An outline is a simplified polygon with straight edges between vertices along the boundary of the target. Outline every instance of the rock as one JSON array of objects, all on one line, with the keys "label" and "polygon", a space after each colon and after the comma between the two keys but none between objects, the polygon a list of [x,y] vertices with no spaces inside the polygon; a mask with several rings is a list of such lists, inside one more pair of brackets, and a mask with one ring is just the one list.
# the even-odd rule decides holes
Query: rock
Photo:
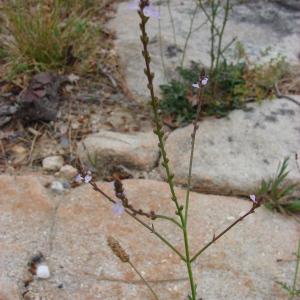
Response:
[{"label": "rock", "polygon": [[[256,103],[248,105],[245,109],[232,111],[227,118],[217,119],[213,118],[205,120],[199,123],[199,129],[197,133],[192,175],[192,185],[194,190],[212,193],[246,195],[253,194],[260,185],[262,179],[268,179],[274,176],[278,166],[286,157],[290,157],[288,168],[290,172],[288,178],[289,182],[299,182],[300,175],[297,169],[294,157],[300,148],[300,129],[299,125],[300,107],[290,101],[282,99],[275,99],[271,101],[263,101],[261,105]],[[192,124],[190,126],[176,130],[170,134],[166,143],[166,149],[170,163],[171,169],[175,174],[175,183],[180,184],[186,184],[188,175],[188,166],[191,146],[190,137],[192,130]],[[160,174],[165,177],[164,169],[160,166]],[[300,96],[295,97],[300,103]]]},{"label": "rock", "polygon": [[[134,265],[150,283],[161,299],[170,299],[179,300],[186,299],[189,285],[184,264],[164,245],[152,234],[127,215],[117,216],[112,215],[112,206],[88,185],[84,185],[72,190],[65,198],[53,197],[47,192],[40,180],[31,176],[0,176],[0,204],[1,208],[0,229],[1,234],[0,249],[1,272],[0,279],[0,293],[8,294],[5,299],[14,299],[12,285],[21,280],[29,254],[41,250],[47,257],[51,271],[51,280],[44,281],[34,280],[29,287],[29,293],[47,299],[99,299],[124,300],[135,299],[139,300],[152,299],[148,290],[128,264],[120,262],[107,245],[107,236],[114,236],[128,253]],[[296,262],[294,257],[300,232],[299,225],[294,219],[271,212],[264,208],[259,208],[255,214],[251,215],[205,251],[194,265],[195,281],[198,285],[199,296],[205,299],[240,300],[267,299],[285,299],[286,294],[275,281],[291,282]],[[196,251],[227,226],[243,212],[248,211],[251,206],[250,202],[238,198],[198,194],[191,192],[189,227],[192,253]],[[128,198],[135,207],[167,215],[174,215],[174,206],[170,199],[169,189],[166,183],[147,180],[125,180],[123,182]],[[154,227],[182,252],[182,237],[176,227],[167,221],[154,220]],[[113,189],[111,183],[99,183],[100,188],[106,193],[113,196]],[[181,189],[175,189],[179,199],[184,199],[186,193]],[[62,283],[64,288],[56,288]]]},{"label": "rock", "polygon": [[57,156],[51,156],[44,158],[42,162],[43,170],[48,171],[56,171],[60,170],[63,165],[64,161],[63,157],[61,156],[55,155]]},{"label": "rock", "polygon": [[63,183],[62,183],[59,181],[54,181],[52,182],[50,187],[53,192],[58,193],[60,194],[64,192],[64,187]]},{"label": "rock", "polygon": [[[273,2],[259,1],[245,1],[235,7],[229,18],[225,32],[223,46],[229,43],[235,36],[242,43],[250,59],[256,62],[261,55],[261,51],[270,47],[269,55],[265,57],[263,61],[276,57],[280,54],[286,57],[288,62],[292,64],[300,63],[298,58],[300,47],[291,47],[291,45],[300,45],[299,27],[300,23],[300,10],[286,8]],[[160,9],[161,39],[159,33],[159,21],[150,17],[147,28],[150,40],[149,48],[151,55],[151,67],[155,74],[154,83],[157,92],[159,92],[159,85],[168,82],[176,73],[175,68],[180,65],[184,47],[195,5],[194,0],[173,0],[170,4],[174,21],[176,34],[176,46],[174,41],[173,32],[167,6],[167,1],[162,1]],[[137,13],[128,9],[128,1],[119,4],[116,16],[110,23],[110,27],[116,32],[116,39],[115,43],[121,66],[125,73],[128,86],[136,99],[142,102],[149,99],[149,92],[144,74],[144,61],[141,53],[142,49],[139,28],[139,17]],[[191,61],[202,62],[205,66],[210,66],[210,31],[208,23],[201,26],[205,20],[204,14],[199,10],[195,18],[192,35],[189,40],[185,58],[185,65],[189,65]],[[226,52],[226,58],[232,61],[234,53],[233,49]],[[165,73],[162,66],[161,51],[163,54]],[[300,1],[280,1],[292,3]]]},{"label": "rock", "polygon": [[132,134],[128,134],[109,131],[99,131],[101,132],[89,136],[83,141],[79,143],[77,153],[80,159],[88,168],[96,170],[100,175],[111,175],[112,172],[121,165],[129,169],[132,169],[149,171],[154,167],[157,162],[159,154],[157,143],[157,137],[151,132],[144,133],[142,132]]},{"label": "rock", "polygon": [[71,180],[72,179],[78,174],[78,170],[72,166],[70,165],[65,165],[62,167],[61,168],[59,172],[59,176],[63,177],[63,178]]},{"label": "rock", "polygon": [[44,264],[41,264],[37,266],[36,275],[38,278],[43,279],[48,279],[50,277],[50,273],[49,268],[48,266]]}]

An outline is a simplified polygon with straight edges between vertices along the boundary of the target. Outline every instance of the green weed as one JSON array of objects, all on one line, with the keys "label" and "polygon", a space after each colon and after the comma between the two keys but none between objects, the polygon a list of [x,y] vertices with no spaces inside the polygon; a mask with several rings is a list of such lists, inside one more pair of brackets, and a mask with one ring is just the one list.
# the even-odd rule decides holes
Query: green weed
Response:
[{"label": "green weed", "polygon": [[[249,101],[261,101],[275,95],[274,84],[287,73],[287,65],[285,61],[281,56],[265,64],[259,65],[255,65],[241,59],[233,63],[228,63],[224,59],[214,71],[214,77],[209,79],[209,85],[204,91],[202,109],[202,115],[213,115],[219,117],[226,116],[231,110],[241,108]],[[160,86],[162,93],[162,99],[160,102],[160,108],[163,115],[172,116],[178,123],[188,123],[192,121],[195,115],[195,107],[196,91],[191,87],[192,83],[197,82],[200,71],[200,65],[193,63],[190,68],[176,68],[180,78],[169,83]]]},{"label": "green weed", "polygon": [[163,101],[160,102],[160,108],[164,114],[170,115],[175,118],[180,123],[184,123],[189,122],[195,118],[196,111],[192,105],[187,98],[188,88],[187,84],[179,81],[173,80],[169,84],[160,86],[163,96]]},{"label": "green weed", "polygon": [[296,213],[300,213],[300,200],[293,195],[299,184],[291,184],[287,183],[287,177],[289,173],[288,169],[288,158],[286,158],[281,165],[279,165],[277,172],[273,179],[265,180],[262,181],[261,186],[257,194],[258,196],[263,198],[263,201],[266,207],[272,210],[286,214]]}]

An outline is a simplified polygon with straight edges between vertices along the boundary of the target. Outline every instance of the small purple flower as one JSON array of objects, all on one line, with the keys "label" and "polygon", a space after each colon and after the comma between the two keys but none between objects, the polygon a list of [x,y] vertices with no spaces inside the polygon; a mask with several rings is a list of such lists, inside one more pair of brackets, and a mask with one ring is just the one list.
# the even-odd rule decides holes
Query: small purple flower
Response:
[{"label": "small purple flower", "polygon": [[[159,11],[151,4],[149,4],[149,5],[145,7],[143,11],[145,16],[149,17],[153,17],[159,19],[160,17]],[[134,0],[134,1],[128,4],[128,8],[132,10],[136,10],[139,11],[140,9],[140,5],[139,7],[140,0]]]},{"label": "small purple flower", "polygon": [[85,183],[89,183],[92,179],[92,175],[91,171],[88,171],[84,177],[80,174],[77,174],[75,178],[74,177],[74,181],[77,183],[81,183],[83,182]]},{"label": "small purple flower", "polygon": [[118,200],[114,203],[112,210],[115,215],[120,216],[124,213],[125,209],[123,205],[122,201]]},{"label": "small purple flower", "polygon": [[208,81],[208,77],[205,77],[201,79],[200,80],[198,83],[194,83],[191,85],[195,88],[199,88],[198,89],[202,86],[203,86],[207,85]]},{"label": "small purple flower", "polygon": [[250,197],[250,199],[253,203],[257,203],[256,197],[257,196],[253,195],[248,196]]},{"label": "small purple flower", "polygon": [[202,86],[207,85],[208,81],[208,77],[204,77],[201,81]]},{"label": "small purple flower", "polygon": [[77,183],[81,183],[83,180],[83,178],[81,174],[77,174],[75,178],[74,179],[75,182]]},{"label": "small purple flower", "polygon": [[89,183],[92,179],[92,177],[90,173],[86,174],[88,175],[85,175],[84,180],[85,183]]}]

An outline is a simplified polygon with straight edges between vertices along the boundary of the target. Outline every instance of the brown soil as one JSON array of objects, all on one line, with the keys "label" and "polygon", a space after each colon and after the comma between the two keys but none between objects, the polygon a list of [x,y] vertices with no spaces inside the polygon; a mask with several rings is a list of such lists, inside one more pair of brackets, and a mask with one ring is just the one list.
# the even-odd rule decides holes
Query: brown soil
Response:
[{"label": "brown soil", "polygon": [[[95,21],[104,25],[103,35],[99,41],[98,57],[91,61],[90,74],[79,75],[79,79],[75,83],[65,85],[60,92],[59,108],[56,120],[49,122],[26,122],[15,116],[10,121],[0,128],[0,172],[23,173],[41,170],[41,160],[48,156],[58,154],[64,156],[66,163],[76,165],[76,144],[87,135],[103,129],[124,132],[129,132],[151,130],[151,125],[149,108],[142,106],[135,101],[128,90],[122,72],[118,66],[118,59],[114,46],[114,34],[105,29],[105,23],[114,15],[115,5],[108,1],[109,5],[105,6],[105,13],[97,15]],[[12,80],[0,80],[0,103],[16,103],[22,90],[27,87],[33,75],[23,74]],[[63,71],[65,75],[76,74],[73,69]],[[0,74],[4,72],[6,65],[0,62]]]}]

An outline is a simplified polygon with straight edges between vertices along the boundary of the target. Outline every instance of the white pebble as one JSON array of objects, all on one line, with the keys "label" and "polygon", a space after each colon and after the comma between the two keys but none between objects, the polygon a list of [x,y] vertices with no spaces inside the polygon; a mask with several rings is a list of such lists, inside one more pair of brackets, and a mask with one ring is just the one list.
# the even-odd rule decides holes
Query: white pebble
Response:
[{"label": "white pebble", "polygon": [[53,192],[60,194],[64,192],[64,188],[63,183],[62,183],[59,181],[54,181],[51,183],[51,187],[50,187]]},{"label": "white pebble", "polygon": [[50,273],[49,269],[47,265],[38,265],[37,268],[36,273],[37,277],[42,279],[46,279],[50,277]]}]

